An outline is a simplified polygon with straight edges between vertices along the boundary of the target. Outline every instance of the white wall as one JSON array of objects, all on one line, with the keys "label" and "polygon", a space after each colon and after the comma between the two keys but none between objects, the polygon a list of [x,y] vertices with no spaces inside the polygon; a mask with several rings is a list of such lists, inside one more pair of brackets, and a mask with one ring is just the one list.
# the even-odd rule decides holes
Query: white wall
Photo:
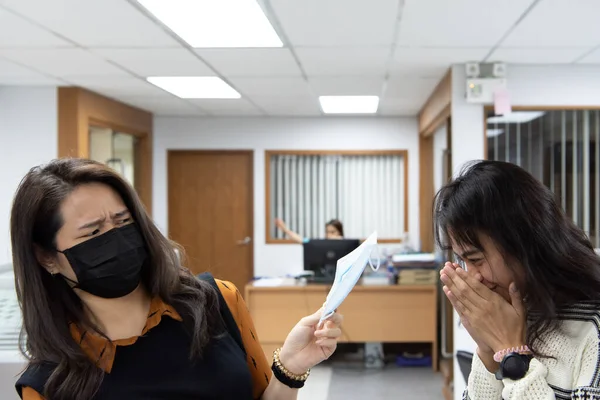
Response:
[{"label": "white wall", "polygon": [[434,134],[433,139],[433,159],[434,165],[433,169],[434,181],[434,188],[435,194],[440,189],[444,183],[444,153],[447,148],[447,127],[446,123],[443,123]]},{"label": "white wall", "polygon": [[[600,69],[596,66],[550,66],[508,65],[507,85],[512,106],[600,106]],[[453,170],[455,175],[464,163],[470,160],[484,158],[484,124],[483,105],[470,104],[465,102],[465,80],[464,65],[454,65],[452,72],[452,150]],[[464,329],[458,327],[458,319],[455,313],[454,342],[454,349],[473,351],[476,346]],[[462,376],[458,372],[455,376],[455,400],[461,399],[464,383]],[[459,370],[455,363],[455,372]]]},{"label": "white wall", "polygon": [[[452,167],[454,177],[459,172],[462,165],[469,160],[484,158],[484,127],[483,106],[470,104],[465,101],[465,81],[466,77],[463,65],[457,65],[452,68],[452,102],[451,106],[452,128]],[[465,330],[459,324],[459,318],[454,312],[454,350],[464,350],[474,352],[475,344]],[[465,383],[455,358],[454,365],[454,400],[460,400],[465,387]]]},{"label": "white wall", "polygon": [[512,105],[523,106],[600,106],[600,68],[594,65],[535,66],[526,65],[508,65],[507,84]]},{"label": "white wall", "polygon": [[306,150],[407,149],[409,166],[409,231],[411,243],[417,244],[419,235],[418,214],[418,132],[416,118],[196,118],[156,117],[154,124],[153,214],[156,222],[163,232],[167,233],[167,177],[166,150],[171,149],[254,149],[254,258],[255,276],[292,274],[302,270],[302,248],[298,245],[265,244],[265,200],[264,151],[289,149]]},{"label": "white wall", "polygon": [[11,261],[9,227],[10,211],[15,190],[23,177],[31,167],[48,161],[57,157],[58,124],[57,117],[57,91],[55,87],[20,87],[0,86],[0,137],[3,143],[0,147],[0,181],[3,189],[0,193],[0,265]]}]

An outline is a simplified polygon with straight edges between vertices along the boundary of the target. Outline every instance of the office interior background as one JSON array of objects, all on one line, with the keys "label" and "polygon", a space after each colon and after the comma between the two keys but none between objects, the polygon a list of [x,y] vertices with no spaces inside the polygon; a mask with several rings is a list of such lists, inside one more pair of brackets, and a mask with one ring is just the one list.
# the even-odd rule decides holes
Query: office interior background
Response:
[{"label": "office interior background", "polygon": [[[268,0],[171,1],[145,0],[0,0],[0,109],[1,161],[0,224],[1,304],[11,304],[0,309],[0,399],[16,399],[13,384],[24,364],[16,349],[15,327],[20,317],[15,307],[8,220],[12,198],[19,181],[31,167],[64,156],[89,157],[113,166],[133,184],[161,230],[185,247],[193,271],[209,270],[243,288],[255,277],[285,277],[303,272],[303,247],[284,238],[274,223],[280,217],[305,237],[325,237],[325,220],[338,217],[346,226],[348,237],[364,238],[378,229],[382,258],[409,251],[434,253],[430,203],[436,190],[469,160],[486,158],[511,161],[525,167],[560,196],[564,208],[600,248],[600,28],[597,22],[600,6],[596,0],[306,0],[302,1]],[[386,353],[430,355],[428,367],[400,367],[395,357],[383,368],[352,367],[336,359],[315,370],[300,398],[330,400],[350,398],[389,399],[411,396],[425,399],[460,398],[465,382],[455,356],[458,350],[473,351],[474,346],[434,283],[406,285],[382,292],[377,285],[362,288],[350,296],[345,308],[345,341],[361,345],[340,347],[341,352],[360,354],[362,343],[386,343]],[[276,345],[307,308],[279,289],[255,284],[244,292],[266,350]],[[326,294],[325,287],[303,292],[300,301],[318,306]],[[273,298],[288,302],[288,311],[273,306]],[[425,343],[416,350],[387,345]]]}]

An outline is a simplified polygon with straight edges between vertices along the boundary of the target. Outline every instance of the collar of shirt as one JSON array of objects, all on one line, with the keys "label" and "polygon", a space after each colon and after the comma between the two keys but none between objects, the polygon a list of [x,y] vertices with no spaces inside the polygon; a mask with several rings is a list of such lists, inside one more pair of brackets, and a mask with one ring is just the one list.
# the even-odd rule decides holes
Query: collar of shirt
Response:
[{"label": "collar of shirt", "polygon": [[146,323],[140,335],[112,341],[88,330],[81,328],[77,323],[70,323],[70,331],[73,338],[81,347],[84,352],[99,368],[103,369],[106,373],[110,373],[113,365],[117,346],[126,346],[134,344],[140,336],[145,334],[160,323],[164,315],[178,321],[182,321],[181,317],[173,307],[163,302],[158,296],[152,299]]}]

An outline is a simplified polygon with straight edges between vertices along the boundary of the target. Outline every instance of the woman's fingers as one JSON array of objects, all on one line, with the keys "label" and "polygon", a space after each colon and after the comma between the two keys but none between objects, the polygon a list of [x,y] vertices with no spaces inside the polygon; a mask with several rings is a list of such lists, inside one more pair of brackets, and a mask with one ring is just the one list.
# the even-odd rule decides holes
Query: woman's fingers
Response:
[{"label": "woman's fingers", "polygon": [[330,316],[326,321],[326,324],[331,323],[335,326],[339,326],[342,324],[343,320],[343,316],[340,314],[336,312]]},{"label": "woman's fingers", "polygon": [[331,328],[326,328],[320,330],[316,330],[314,334],[316,338],[337,338],[341,337],[342,333],[341,329],[337,327]]},{"label": "woman's fingers", "polygon": [[457,312],[461,318],[463,317],[465,312],[466,312],[466,308],[464,306],[458,299],[450,290],[447,286],[444,286],[443,289],[444,292],[451,303],[453,307]]},{"label": "woman's fingers", "polygon": [[[331,350],[335,349],[337,345],[337,339],[327,338],[321,338],[323,339],[319,339],[314,343],[317,345],[326,348],[332,352]],[[331,354],[329,351],[327,356],[328,358]]]},{"label": "woman's fingers", "polygon": [[472,305],[466,295],[465,288],[459,286],[466,286],[456,275],[454,271],[449,272],[447,268],[444,268],[441,273],[440,278],[446,288],[445,292],[448,298],[450,293],[453,295],[457,302],[459,302],[466,308],[471,308]]},{"label": "woman's fingers", "polygon": [[329,325],[331,327],[341,326],[341,325],[343,321],[343,317],[340,313],[334,312],[333,314],[329,316],[326,320],[319,322],[316,327],[317,330],[320,330]]}]

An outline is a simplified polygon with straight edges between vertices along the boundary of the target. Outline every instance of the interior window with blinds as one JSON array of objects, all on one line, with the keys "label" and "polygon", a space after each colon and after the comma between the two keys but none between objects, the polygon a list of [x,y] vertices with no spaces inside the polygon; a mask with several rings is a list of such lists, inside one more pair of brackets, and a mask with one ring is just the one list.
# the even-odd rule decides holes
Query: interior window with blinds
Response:
[{"label": "interior window with blinds", "polygon": [[267,241],[277,241],[285,238],[285,234],[275,227],[275,218],[282,218],[291,230],[308,239],[325,238],[325,223],[332,219],[338,219],[343,223],[345,238],[364,238],[377,229],[380,240],[399,241],[405,237],[407,230],[407,152],[403,150],[391,151],[356,153],[332,152],[266,152],[267,170],[267,212],[268,218]]},{"label": "interior window with blinds", "polygon": [[520,165],[540,180],[556,194],[566,212],[572,217],[573,221],[587,233],[595,247],[600,247],[600,110],[565,110],[537,111],[516,111],[505,116],[495,116],[489,112],[487,116],[487,125],[488,159],[507,161]]}]

